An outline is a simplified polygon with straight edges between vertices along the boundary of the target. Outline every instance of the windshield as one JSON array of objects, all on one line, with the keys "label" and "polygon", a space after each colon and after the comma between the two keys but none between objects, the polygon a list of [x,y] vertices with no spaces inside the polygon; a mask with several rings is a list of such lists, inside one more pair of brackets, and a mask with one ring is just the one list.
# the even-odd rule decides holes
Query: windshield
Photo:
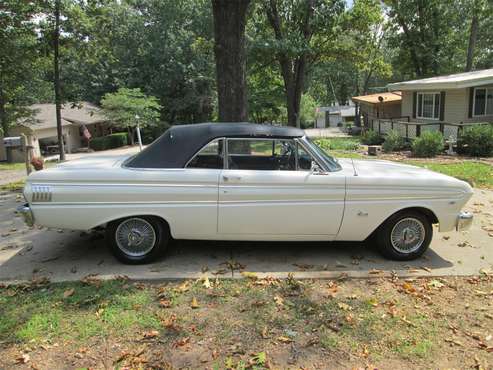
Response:
[{"label": "windshield", "polygon": [[338,162],[337,159],[329,155],[326,151],[316,144],[313,140],[308,137],[304,136],[304,140],[309,143],[310,147],[326,164],[330,170],[331,171],[337,171],[341,169],[341,167]]}]

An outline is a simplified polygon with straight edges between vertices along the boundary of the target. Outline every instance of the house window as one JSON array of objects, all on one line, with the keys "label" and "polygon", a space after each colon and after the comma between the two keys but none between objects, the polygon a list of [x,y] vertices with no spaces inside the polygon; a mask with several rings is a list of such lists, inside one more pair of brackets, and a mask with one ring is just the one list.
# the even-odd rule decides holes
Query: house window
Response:
[{"label": "house window", "polygon": [[433,119],[438,120],[440,115],[440,93],[417,93],[417,110],[416,114],[417,118],[429,119]]},{"label": "house window", "polygon": [[474,93],[474,116],[480,116],[493,115],[493,88],[475,88]]}]

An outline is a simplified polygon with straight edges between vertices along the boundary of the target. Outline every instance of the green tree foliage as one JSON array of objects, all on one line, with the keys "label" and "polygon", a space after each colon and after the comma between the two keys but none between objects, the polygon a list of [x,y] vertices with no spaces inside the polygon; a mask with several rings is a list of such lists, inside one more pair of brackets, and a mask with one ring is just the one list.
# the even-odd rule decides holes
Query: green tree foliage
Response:
[{"label": "green tree foliage", "polygon": [[38,48],[38,42],[35,30],[36,25],[33,19],[40,9],[36,1],[3,0],[0,7],[0,112],[1,134],[6,135],[10,126],[17,120],[30,117],[33,113],[24,107],[32,103],[46,100],[51,98],[48,85],[43,79],[43,75],[39,72],[47,65],[48,61]]},{"label": "green tree foliage", "polygon": [[[294,124],[313,120],[313,105],[347,104],[352,96],[384,90],[387,82],[464,71],[470,54],[470,69],[493,68],[493,0],[383,0],[354,0],[350,8],[344,0],[266,0],[252,1],[246,26],[248,106],[250,121]],[[85,100],[98,104],[106,93],[114,93],[120,88],[139,89],[143,94],[156,97],[159,106],[159,121],[171,124],[202,122],[217,118],[217,103],[212,10],[211,0],[62,0],[60,52],[61,91],[63,100],[75,102]],[[2,0],[0,7],[0,121],[4,131],[18,119],[31,115],[25,107],[33,103],[53,102],[53,0],[35,1]],[[472,31],[477,23],[475,37]]]},{"label": "green tree foliage", "polygon": [[464,63],[464,47],[468,35],[464,30],[464,20],[463,7],[460,1],[454,0],[408,0],[404,1],[394,0],[384,0],[389,18],[388,29],[389,46],[396,50],[393,62],[403,78],[435,76],[452,72],[457,72],[457,63]]},{"label": "green tree foliage", "polygon": [[159,122],[159,111],[161,107],[155,97],[147,96],[138,89],[119,88],[117,92],[106,94],[101,101],[102,113],[113,125],[128,129],[132,143],[133,145],[133,131],[137,124],[144,128],[150,126],[156,126]]},{"label": "green tree foliage", "polygon": [[297,0],[271,0],[259,3],[252,21],[256,32],[253,45],[258,55],[262,55],[265,60],[278,63],[280,73],[283,78],[288,116],[288,125],[299,126],[301,117],[300,112],[301,97],[308,84],[307,75],[311,67],[325,54],[330,53],[336,43],[340,17],[344,10],[344,2],[340,0],[309,0],[305,1]]}]

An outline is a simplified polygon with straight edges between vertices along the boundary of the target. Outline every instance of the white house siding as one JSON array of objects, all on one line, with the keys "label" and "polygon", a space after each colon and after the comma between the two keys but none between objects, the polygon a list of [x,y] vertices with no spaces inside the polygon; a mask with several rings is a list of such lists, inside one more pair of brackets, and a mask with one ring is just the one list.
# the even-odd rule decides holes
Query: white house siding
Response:
[{"label": "white house siding", "polygon": [[[480,117],[475,117],[469,118],[469,96],[470,92],[469,88],[464,88],[460,89],[453,89],[445,90],[445,103],[444,122],[453,123],[458,123],[465,122],[463,123],[486,122],[493,122],[493,115]],[[421,122],[425,120],[413,118],[413,91],[402,91],[402,116],[409,116],[411,121],[417,121]],[[424,90],[416,90],[420,92]],[[428,121],[433,122],[433,119]]]},{"label": "white house siding", "polygon": [[468,89],[463,89],[445,90],[445,101],[444,122],[457,123],[464,122],[468,117],[469,100]]},{"label": "white house siding", "polygon": [[401,108],[402,116],[409,116],[412,121],[413,113],[413,92],[411,91],[402,91],[402,103]]}]

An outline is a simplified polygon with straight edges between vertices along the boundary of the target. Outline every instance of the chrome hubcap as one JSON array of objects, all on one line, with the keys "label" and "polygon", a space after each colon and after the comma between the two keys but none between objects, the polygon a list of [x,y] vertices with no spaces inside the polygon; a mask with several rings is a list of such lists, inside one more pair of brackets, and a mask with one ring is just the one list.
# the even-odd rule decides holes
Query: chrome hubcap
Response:
[{"label": "chrome hubcap", "polygon": [[394,249],[401,253],[412,253],[419,249],[423,243],[425,238],[425,228],[422,222],[414,218],[404,218],[395,224],[391,232],[391,242]]},{"label": "chrome hubcap", "polygon": [[124,221],[117,227],[115,235],[117,246],[127,255],[135,257],[140,257],[145,255],[152,250],[156,241],[156,234],[151,224],[146,220],[139,218],[131,218]]}]

